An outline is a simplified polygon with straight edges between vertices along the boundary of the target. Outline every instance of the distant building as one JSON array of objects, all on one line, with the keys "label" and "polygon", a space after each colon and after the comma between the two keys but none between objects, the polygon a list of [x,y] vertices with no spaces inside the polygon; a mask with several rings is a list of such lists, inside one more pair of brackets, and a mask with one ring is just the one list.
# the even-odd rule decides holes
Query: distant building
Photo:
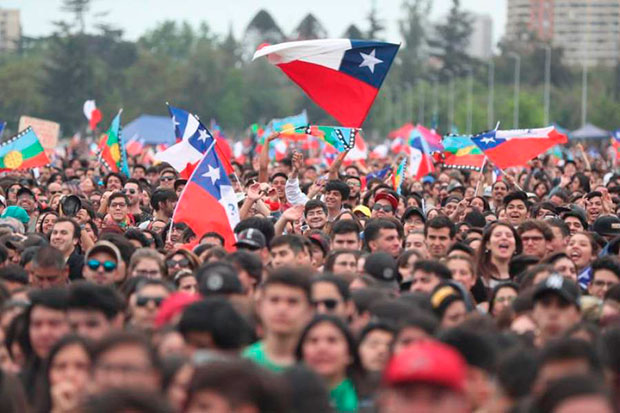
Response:
[{"label": "distant building", "polygon": [[564,48],[564,62],[571,65],[584,64],[591,66],[600,64],[611,66],[617,64],[620,57],[620,0],[508,0],[508,11],[506,33],[507,38],[511,40],[525,40],[533,32],[541,41],[550,41],[556,47]]},{"label": "distant building", "polygon": [[484,14],[486,15],[470,13],[472,26],[472,30],[468,47],[467,52],[470,56],[478,59],[485,60],[489,59],[492,55],[493,51],[493,21],[491,15]]},{"label": "distant building", "polygon": [[11,9],[0,9],[0,52],[16,50],[18,48],[21,36],[20,11]]}]

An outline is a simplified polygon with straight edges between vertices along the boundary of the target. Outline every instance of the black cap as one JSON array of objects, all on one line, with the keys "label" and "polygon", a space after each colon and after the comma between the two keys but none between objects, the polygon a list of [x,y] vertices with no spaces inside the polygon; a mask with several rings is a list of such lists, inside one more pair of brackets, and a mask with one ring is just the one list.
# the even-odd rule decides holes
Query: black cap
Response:
[{"label": "black cap", "polygon": [[592,226],[592,230],[598,234],[602,236],[607,236],[605,235],[614,236],[620,235],[620,218],[614,215],[605,215],[597,218],[594,222]]},{"label": "black cap", "polygon": [[260,249],[265,248],[267,243],[264,234],[260,230],[253,228],[249,228],[240,232],[237,237],[237,242],[234,246],[240,247],[244,247],[254,249]]},{"label": "black cap", "polygon": [[23,186],[17,191],[16,196],[18,199],[20,196],[25,194],[34,197],[32,198],[36,198],[36,197],[34,193],[30,188]]},{"label": "black cap", "polygon": [[388,287],[398,288],[397,279],[397,266],[396,262],[392,256],[384,252],[374,252],[367,256],[364,265],[364,271],[381,283]]},{"label": "black cap", "polygon": [[425,215],[422,210],[416,207],[408,207],[404,212],[402,216],[402,220],[403,222],[413,215],[416,215],[420,217],[425,224],[426,220],[426,219]]},{"label": "black cap", "polygon": [[580,294],[578,286],[573,282],[565,278],[560,274],[554,273],[547,278],[536,285],[534,289],[533,300],[535,302],[543,295],[547,293],[554,293],[570,302],[579,308],[580,306],[579,302]]},{"label": "black cap", "polygon": [[213,268],[206,274],[202,278],[198,287],[200,293],[205,296],[219,294],[243,294],[243,287],[237,275],[232,271],[227,268],[222,266],[220,267]]}]

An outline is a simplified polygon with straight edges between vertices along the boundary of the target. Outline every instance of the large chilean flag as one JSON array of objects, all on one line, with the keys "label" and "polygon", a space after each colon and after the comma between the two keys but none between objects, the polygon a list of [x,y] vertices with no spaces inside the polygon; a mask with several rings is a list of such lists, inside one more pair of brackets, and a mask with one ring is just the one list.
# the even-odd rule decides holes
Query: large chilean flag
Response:
[{"label": "large chilean flag", "polygon": [[178,201],[173,217],[173,222],[184,222],[192,229],[199,239],[204,233],[213,231],[225,238],[225,248],[230,251],[234,250],[235,237],[233,229],[240,220],[236,196],[223,163],[219,158],[215,147],[215,141],[212,141],[211,147],[207,149],[206,154],[194,170]]},{"label": "large chilean flag", "polygon": [[545,128],[514,130],[493,130],[471,137],[472,141],[476,144],[495,165],[501,169],[520,166],[525,166],[527,162],[554,146],[558,144],[563,144],[567,142],[567,136],[557,131],[554,126]]},{"label": "large chilean flag", "polygon": [[323,39],[291,42],[262,46],[255,52],[253,59],[266,56],[271,63],[277,65],[290,79],[301,87],[309,97],[344,126],[361,127],[399,49],[399,45],[384,42],[341,39]]}]

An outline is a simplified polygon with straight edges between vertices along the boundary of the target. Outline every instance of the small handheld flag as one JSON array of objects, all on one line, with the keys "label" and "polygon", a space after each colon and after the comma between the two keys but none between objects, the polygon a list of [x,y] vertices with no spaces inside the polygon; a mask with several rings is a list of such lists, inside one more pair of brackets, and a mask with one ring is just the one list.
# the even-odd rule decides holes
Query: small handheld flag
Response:
[{"label": "small handheld flag", "polygon": [[358,132],[358,128],[349,128],[329,126],[309,125],[301,128],[296,128],[296,130],[302,131],[307,135],[316,137],[329,144],[338,150],[338,152],[342,152],[354,149],[356,137]]},{"label": "small handheld flag", "polygon": [[83,108],[83,112],[85,116],[89,121],[89,126],[91,130],[95,130],[98,124],[102,119],[102,114],[100,110],[96,106],[95,100],[88,100],[84,102]]},{"label": "small handheld flag", "polygon": [[112,172],[122,172],[128,174],[128,169],[126,155],[123,157],[124,148],[121,148],[122,141],[120,136],[121,134],[121,118],[122,108],[112,121],[108,130],[101,138],[98,146],[99,152],[99,160],[103,163],[106,168]]},{"label": "small handheld flag", "polygon": [[375,99],[399,48],[398,44],[373,41],[342,39],[321,39],[289,42],[273,45],[262,46],[254,53],[253,60],[262,57],[267,57],[270,63],[276,65],[294,82],[299,85],[314,102],[339,121],[343,126],[361,127]]},{"label": "small handheld flag", "polygon": [[403,183],[406,170],[407,166],[407,158],[405,157],[399,164],[394,167],[392,178],[393,188],[400,196],[401,192],[402,184]]},{"label": "small handheld flag", "polygon": [[440,162],[445,167],[457,169],[467,169],[480,171],[484,162],[485,156],[478,146],[476,146],[469,136],[459,135],[447,135],[443,140],[444,151],[440,155]]}]

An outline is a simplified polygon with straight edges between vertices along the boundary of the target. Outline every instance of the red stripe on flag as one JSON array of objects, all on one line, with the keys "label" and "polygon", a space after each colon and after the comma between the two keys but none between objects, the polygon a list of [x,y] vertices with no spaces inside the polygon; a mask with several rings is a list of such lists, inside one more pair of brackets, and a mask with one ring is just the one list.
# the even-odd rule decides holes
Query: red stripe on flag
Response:
[{"label": "red stripe on flag", "polygon": [[374,100],[378,94],[378,90],[366,83],[344,73],[322,66],[297,60],[291,62],[278,65],[285,74],[305,91],[311,99],[345,126],[354,127],[361,127]]}]

